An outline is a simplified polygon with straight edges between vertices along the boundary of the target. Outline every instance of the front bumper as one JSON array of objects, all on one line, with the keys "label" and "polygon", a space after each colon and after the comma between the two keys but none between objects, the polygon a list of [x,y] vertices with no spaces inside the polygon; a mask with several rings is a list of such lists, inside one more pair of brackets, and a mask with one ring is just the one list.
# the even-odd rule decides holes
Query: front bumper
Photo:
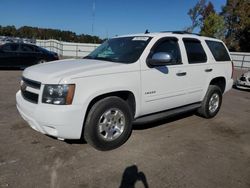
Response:
[{"label": "front bumper", "polygon": [[249,91],[250,87],[250,83],[246,81],[237,80],[235,86],[240,89],[248,89]]},{"label": "front bumper", "polygon": [[40,104],[34,104],[25,100],[22,96],[20,90],[16,94],[16,105],[19,112],[23,119],[35,130],[44,134],[59,138],[60,139],[80,139],[81,137],[82,130],[85,113],[83,108],[79,105],[55,105],[39,103]]}]

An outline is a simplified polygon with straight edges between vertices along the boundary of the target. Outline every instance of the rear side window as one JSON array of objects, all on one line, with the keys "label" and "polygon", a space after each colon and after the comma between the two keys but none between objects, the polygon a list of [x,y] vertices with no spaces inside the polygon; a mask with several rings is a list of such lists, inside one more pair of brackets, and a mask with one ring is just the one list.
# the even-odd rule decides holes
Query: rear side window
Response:
[{"label": "rear side window", "polygon": [[198,63],[205,63],[207,61],[207,57],[205,52],[202,46],[200,41],[196,39],[186,38],[183,39],[183,40],[185,47],[189,63],[191,64]]},{"label": "rear side window", "polygon": [[34,50],[32,46],[27,45],[23,44],[22,46],[21,44],[21,51],[24,52],[33,52]]},{"label": "rear side window", "polygon": [[36,53],[37,51],[39,53],[43,51],[41,50],[37,47],[35,45],[34,49]]},{"label": "rear side window", "polygon": [[14,52],[18,50],[18,44],[7,44],[3,46],[2,49],[3,51],[10,52]]},{"label": "rear side window", "polygon": [[206,44],[207,44],[214,57],[216,61],[230,61],[230,57],[225,47],[222,42],[212,41],[206,40]]}]

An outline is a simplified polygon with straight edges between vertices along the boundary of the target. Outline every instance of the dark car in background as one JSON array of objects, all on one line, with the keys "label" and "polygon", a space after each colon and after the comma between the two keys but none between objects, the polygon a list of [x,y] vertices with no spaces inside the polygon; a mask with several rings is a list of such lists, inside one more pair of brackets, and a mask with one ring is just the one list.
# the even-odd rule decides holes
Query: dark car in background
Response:
[{"label": "dark car in background", "polygon": [[23,68],[37,64],[46,62],[51,61],[58,60],[58,54],[54,52],[49,51],[45,49],[32,44],[18,43],[5,43],[7,44],[0,45],[0,67],[3,68]]}]

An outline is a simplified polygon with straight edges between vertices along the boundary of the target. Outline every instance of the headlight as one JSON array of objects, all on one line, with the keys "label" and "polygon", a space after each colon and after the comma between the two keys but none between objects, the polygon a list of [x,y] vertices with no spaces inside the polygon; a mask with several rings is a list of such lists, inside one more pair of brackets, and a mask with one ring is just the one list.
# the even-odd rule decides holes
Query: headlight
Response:
[{"label": "headlight", "polygon": [[45,103],[59,105],[67,105],[72,104],[75,89],[75,85],[73,84],[68,85],[64,84],[62,85],[45,85],[42,98],[42,102]]}]

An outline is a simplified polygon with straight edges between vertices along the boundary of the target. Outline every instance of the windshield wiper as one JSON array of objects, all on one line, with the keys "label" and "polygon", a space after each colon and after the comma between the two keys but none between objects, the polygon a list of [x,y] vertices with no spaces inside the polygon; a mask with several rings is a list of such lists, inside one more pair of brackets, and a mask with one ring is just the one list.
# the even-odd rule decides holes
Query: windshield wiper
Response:
[{"label": "windshield wiper", "polygon": [[91,56],[86,56],[84,57],[82,58],[84,59],[95,59]]},{"label": "windshield wiper", "polygon": [[106,61],[117,62],[114,58],[102,57],[96,57],[92,59],[102,60]]},{"label": "windshield wiper", "polygon": [[113,58],[103,57],[96,57],[90,56],[87,56],[83,57],[83,59],[87,59],[100,60],[113,62],[120,63],[129,63],[126,61],[124,61]]}]

